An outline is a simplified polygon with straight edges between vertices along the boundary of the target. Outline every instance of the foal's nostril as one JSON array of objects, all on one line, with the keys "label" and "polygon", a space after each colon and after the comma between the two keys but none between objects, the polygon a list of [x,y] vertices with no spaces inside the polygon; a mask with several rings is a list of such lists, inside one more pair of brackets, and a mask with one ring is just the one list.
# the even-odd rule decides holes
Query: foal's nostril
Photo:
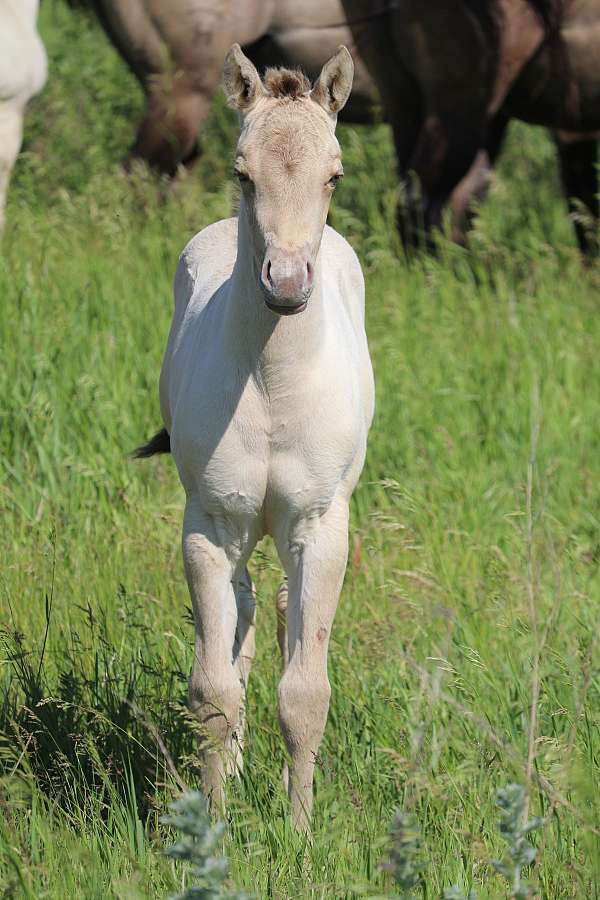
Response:
[{"label": "foal's nostril", "polygon": [[305,298],[312,292],[314,276],[314,267],[312,261],[306,258],[305,252],[275,248],[270,248],[265,255],[260,273],[260,279],[262,286],[266,293],[292,304],[300,298]]},{"label": "foal's nostril", "polygon": [[272,260],[268,259],[264,261],[261,271],[261,279],[262,283],[267,290],[273,290],[273,282],[271,274],[271,261]]}]

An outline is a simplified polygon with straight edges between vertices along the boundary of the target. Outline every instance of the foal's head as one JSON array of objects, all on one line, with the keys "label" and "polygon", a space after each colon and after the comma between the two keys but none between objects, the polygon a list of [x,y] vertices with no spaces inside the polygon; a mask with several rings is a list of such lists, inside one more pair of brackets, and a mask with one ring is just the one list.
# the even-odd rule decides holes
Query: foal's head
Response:
[{"label": "foal's head", "polygon": [[236,43],[228,53],[224,68],[224,84],[228,102],[242,114],[242,126],[236,154],[235,173],[241,184],[243,200],[240,214],[247,218],[252,239],[256,270],[267,305],[276,313],[288,315],[305,310],[313,285],[314,267],[332,194],[343,173],[340,150],[335,134],[337,114],[347,101],[351,89],[354,66],[348,50],[343,47],[326,63],[313,88],[303,73],[281,69],[268,70],[263,81]]}]

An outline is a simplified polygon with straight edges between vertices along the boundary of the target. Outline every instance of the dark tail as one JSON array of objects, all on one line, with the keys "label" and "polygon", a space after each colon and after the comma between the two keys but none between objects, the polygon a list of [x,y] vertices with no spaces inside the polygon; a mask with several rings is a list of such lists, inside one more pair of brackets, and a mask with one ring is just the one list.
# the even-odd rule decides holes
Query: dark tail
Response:
[{"label": "dark tail", "polygon": [[148,458],[156,454],[161,454],[170,453],[171,450],[169,433],[164,427],[152,437],[146,444],[142,445],[134,450],[132,455],[134,458],[143,459]]}]

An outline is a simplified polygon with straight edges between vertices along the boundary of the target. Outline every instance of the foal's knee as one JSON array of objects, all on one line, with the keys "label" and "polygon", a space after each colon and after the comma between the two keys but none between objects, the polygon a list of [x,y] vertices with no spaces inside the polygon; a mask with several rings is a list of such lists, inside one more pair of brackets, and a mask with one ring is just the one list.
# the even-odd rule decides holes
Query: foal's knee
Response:
[{"label": "foal's knee", "polygon": [[239,724],[240,711],[242,700],[242,685],[232,665],[227,671],[210,673],[196,665],[190,679],[189,690],[189,701],[191,710],[208,732],[207,736],[220,744],[227,744]]},{"label": "foal's knee", "polygon": [[280,726],[288,749],[292,755],[315,755],[322,738],[328,711],[331,691],[326,672],[318,674],[313,671],[298,669],[290,665],[283,676],[279,685],[278,693]]}]

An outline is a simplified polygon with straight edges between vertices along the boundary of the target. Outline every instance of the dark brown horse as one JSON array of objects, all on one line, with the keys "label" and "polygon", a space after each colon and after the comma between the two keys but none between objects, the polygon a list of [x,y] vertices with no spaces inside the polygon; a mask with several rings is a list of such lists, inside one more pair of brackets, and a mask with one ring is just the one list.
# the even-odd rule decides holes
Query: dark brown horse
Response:
[{"label": "dark brown horse", "polygon": [[[444,204],[477,158],[482,166],[494,164],[508,122],[512,117],[551,128],[556,138],[565,192],[573,205],[582,204],[597,220],[596,171],[596,132],[600,127],[600,0],[382,0],[377,5],[367,0],[342,0],[355,42],[380,91],[393,131],[400,173],[406,184],[407,202],[398,218],[406,244],[416,241],[422,225],[426,233],[440,224]],[[588,253],[597,251],[596,237],[579,221],[575,226],[581,249]],[[411,172],[417,174],[421,189],[415,192]]]}]

